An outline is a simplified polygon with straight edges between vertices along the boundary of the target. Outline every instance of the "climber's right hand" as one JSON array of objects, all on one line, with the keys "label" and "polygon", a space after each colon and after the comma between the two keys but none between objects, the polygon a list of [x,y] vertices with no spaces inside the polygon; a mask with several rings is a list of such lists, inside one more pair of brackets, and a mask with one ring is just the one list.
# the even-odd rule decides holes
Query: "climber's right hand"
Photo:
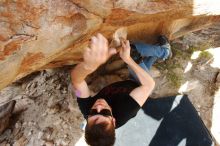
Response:
[{"label": "climber's right hand", "polygon": [[98,33],[97,35],[92,37],[91,39],[90,46],[86,48],[86,49],[83,56],[84,62],[83,62],[86,68],[92,70],[92,71],[96,70],[99,66],[103,64],[113,55],[117,53],[116,49],[114,48],[109,49],[108,42],[108,41],[102,34]]}]

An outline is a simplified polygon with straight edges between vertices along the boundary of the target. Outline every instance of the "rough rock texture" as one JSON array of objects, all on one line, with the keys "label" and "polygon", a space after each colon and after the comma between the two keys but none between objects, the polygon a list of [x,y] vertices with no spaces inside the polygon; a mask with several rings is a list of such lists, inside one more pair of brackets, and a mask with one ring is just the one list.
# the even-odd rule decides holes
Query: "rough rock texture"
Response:
[{"label": "rough rock texture", "polygon": [[170,39],[174,39],[183,35],[189,32],[201,29],[211,24],[219,19],[220,11],[217,0],[184,0],[180,1],[176,0],[124,0],[21,0],[17,1],[7,0],[0,0],[0,89],[6,86],[10,83],[34,71],[54,67],[72,64],[76,63],[82,59],[83,48],[88,45],[89,40],[92,35],[98,32],[102,33],[111,40],[111,37],[116,30],[121,27],[126,27],[128,31],[128,38],[132,40],[141,40],[149,42],[153,42],[158,34],[166,34]]},{"label": "rough rock texture", "polygon": [[16,101],[12,100],[14,101],[9,102],[6,104],[2,106],[0,106],[0,134],[2,134],[2,133],[5,129],[6,128],[8,127],[10,118],[12,114],[12,112],[14,108]]}]

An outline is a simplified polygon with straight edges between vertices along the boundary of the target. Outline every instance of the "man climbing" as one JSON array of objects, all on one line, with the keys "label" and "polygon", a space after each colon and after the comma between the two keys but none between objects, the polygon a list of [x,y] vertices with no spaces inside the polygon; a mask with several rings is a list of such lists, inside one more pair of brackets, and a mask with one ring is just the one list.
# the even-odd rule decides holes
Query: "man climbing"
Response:
[{"label": "man climbing", "polygon": [[[81,111],[84,117],[87,121],[85,132],[85,138],[87,143],[92,146],[112,146],[115,141],[115,129],[118,128],[124,124],[130,119],[136,116],[137,113],[149,96],[154,88],[155,84],[154,80],[148,73],[148,71],[153,64],[158,58],[163,59],[167,59],[170,54],[170,47],[165,37],[160,37],[160,45],[149,45],[142,43],[134,43],[130,46],[129,41],[122,41],[122,48],[119,53],[121,58],[128,66],[129,71],[132,77],[131,79],[114,83],[102,89],[98,94],[93,97],[91,97],[89,89],[85,79],[88,75],[95,71],[99,66],[103,64],[113,55],[117,53],[116,49],[110,48],[108,46],[108,42],[106,38],[100,34],[96,34],[98,35],[92,37],[90,46],[85,50],[83,58],[84,58],[84,61],[78,64],[71,72],[72,82],[77,99],[78,104]],[[131,48],[132,46],[132,53],[130,57],[130,54]]]}]

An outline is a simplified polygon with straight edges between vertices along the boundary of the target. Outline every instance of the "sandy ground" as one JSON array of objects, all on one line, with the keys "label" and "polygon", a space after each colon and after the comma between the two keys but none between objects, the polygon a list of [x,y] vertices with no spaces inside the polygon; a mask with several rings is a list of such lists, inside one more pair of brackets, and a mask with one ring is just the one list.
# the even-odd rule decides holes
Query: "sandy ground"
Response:
[{"label": "sandy ground", "polygon": [[[72,90],[70,82],[70,71],[72,67],[69,66],[52,70],[46,70],[34,73],[18,81],[7,87],[0,92],[1,103],[7,100],[17,99],[16,107],[12,117],[9,128],[0,136],[0,146],[38,146],[43,145],[50,146],[54,145],[59,146],[74,146],[82,136],[83,132],[80,127],[84,119],[78,109],[75,96],[72,94]],[[156,63],[151,72],[156,82],[156,88],[151,96],[155,98],[163,97],[169,95],[173,95],[179,93],[188,94],[190,99],[207,127],[210,129],[212,125],[212,117],[213,97],[217,88],[218,90],[217,82],[219,82],[219,70],[220,66],[213,66],[216,54],[220,57],[220,55],[214,52],[214,56],[206,50],[210,48],[220,47],[219,41],[220,35],[220,25],[215,25],[210,29],[206,29],[195,33],[191,33],[179,39],[172,42],[173,58],[161,63]],[[88,77],[87,81],[94,94],[100,90],[103,87],[113,82],[123,80],[128,78],[128,72],[125,64],[120,60],[118,56],[115,56],[93,74]],[[194,53],[199,50],[202,52]]]}]

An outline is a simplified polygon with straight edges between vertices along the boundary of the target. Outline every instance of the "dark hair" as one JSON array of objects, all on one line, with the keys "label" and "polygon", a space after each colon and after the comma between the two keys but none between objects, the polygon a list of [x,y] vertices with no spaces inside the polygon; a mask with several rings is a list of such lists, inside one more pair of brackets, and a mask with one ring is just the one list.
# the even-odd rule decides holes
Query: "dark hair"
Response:
[{"label": "dark hair", "polygon": [[98,124],[93,124],[91,125],[87,124],[85,130],[85,139],[88,145],[89,144],[91,146],[113,146],[115,141],[115,128],[113,122],[110,126],[108,123],[100,123]]}]

